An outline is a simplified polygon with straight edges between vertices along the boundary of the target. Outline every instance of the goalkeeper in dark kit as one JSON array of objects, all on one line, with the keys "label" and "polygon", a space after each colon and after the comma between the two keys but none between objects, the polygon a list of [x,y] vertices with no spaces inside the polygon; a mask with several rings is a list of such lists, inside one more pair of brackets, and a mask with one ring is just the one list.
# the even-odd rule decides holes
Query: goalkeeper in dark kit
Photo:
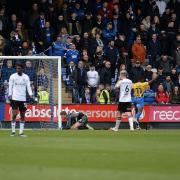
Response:
[{"label": "goalkeeper in dark kit", "polygon": [[88,123],[88,119],[87,115],[83,114],[85,113],[79,112],[73,112],[67,113],[66,111],[62,111],[60,114],[62,119],[66,120],[67,121],[66,125],[66,129],[70,129],[75,130],[87,128],[88,129],[93,130],[95,129],[91,127]]}]

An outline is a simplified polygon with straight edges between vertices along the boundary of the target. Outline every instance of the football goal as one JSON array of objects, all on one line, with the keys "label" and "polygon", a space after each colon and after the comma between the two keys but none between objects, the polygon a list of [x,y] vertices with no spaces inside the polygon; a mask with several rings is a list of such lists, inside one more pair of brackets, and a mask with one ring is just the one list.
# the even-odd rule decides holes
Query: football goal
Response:
[{"label": "football goal", "polygon": [[3,96],[5,104],[6,102],[5,109],[6,112],[4,117],[6,121],[11,121],[11,108],[9,104],[8,93],[8,84],[9,78],[11,74],[16,72],[16,63],[21,63],[24,67],[23,72],[29,76],[31,84],[31,88],[33,92],[33,98],[30,98],[27,92],[27,101],[26,122],[40,122],[41,125],[44,126],[48,124],[56,127],[62,130],[62,123],[60,115],[61,109],[62,100],[61,93],[61,57],[53,56],[0,56],[1,68],[0,66],[1,76],[1,86],[3,89]]}]

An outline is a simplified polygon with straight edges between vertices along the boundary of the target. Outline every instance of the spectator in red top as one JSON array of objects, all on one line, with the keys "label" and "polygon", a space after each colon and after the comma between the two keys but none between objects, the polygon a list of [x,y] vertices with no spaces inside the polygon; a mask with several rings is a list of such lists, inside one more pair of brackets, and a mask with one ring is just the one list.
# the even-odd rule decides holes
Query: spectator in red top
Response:
[{"label": "spectator in red top", "polygon": [[112,10],[109,6],[108,8],[108,4],[109,3],[105,2],[104,1],[102,9],[99,11],[99,14],[102,16],[103,20],[112,19]]},{"label": "spectator in red top", "polygon": [[164,89],[163,85],[161,83],[158,87],[158,90],[157,90],[155,98],[156,98],[156,102],[159,104],[167,104],[169,101],[169,95]]}]

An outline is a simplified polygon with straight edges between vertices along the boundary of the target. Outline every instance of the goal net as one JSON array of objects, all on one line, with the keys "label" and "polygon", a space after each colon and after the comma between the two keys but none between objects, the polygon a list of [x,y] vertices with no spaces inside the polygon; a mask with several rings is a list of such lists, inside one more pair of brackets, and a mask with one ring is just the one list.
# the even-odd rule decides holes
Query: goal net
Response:
[{"label": "goal net", "polygon": [[[62,129],[62,123],[60,115],[61,109],[61,57],[51,56],[1,56],[0,59],[1,65],[0,70],[1,68],[1,88],[3,85],[3,93],[6,110],[5,108],[5,121],[11,121],[11,108],[9,104],[8,93],[8,83],[10,74],[15,73],[15,66],[17,62],[23,64],[24,68],[23,72],[29,76],[31,84],[31,88],[33,92],[33,98],[29,97],[28,92],[26,97],[27,101],[27,110],[25,115],[27,122],[40,122],[41,127],[48,128],[57,128]],[[17,119],[20,118],[18,114]]]}]

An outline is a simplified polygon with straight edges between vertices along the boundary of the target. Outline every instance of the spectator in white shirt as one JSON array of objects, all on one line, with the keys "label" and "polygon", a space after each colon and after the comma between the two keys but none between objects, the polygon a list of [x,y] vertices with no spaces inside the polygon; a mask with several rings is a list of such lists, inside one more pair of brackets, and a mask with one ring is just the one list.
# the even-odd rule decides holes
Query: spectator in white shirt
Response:
[{"label": "spectator in white shirt", "polygon": [[91,98],[91,102],[92,100],[92,99],[96,91],[99,81],[99,76],[97,71],[95,70],[95,66],[92,65],[90,68],[90,69],[87,73],[87,81],[89,88],[90,86]]},{"label": "spectator in white shirt", "polygon": [[166,7],[166,2],[163,0],[157,0],[156,3],[159,9],[160,16],[162,16],[165,11]]}]

